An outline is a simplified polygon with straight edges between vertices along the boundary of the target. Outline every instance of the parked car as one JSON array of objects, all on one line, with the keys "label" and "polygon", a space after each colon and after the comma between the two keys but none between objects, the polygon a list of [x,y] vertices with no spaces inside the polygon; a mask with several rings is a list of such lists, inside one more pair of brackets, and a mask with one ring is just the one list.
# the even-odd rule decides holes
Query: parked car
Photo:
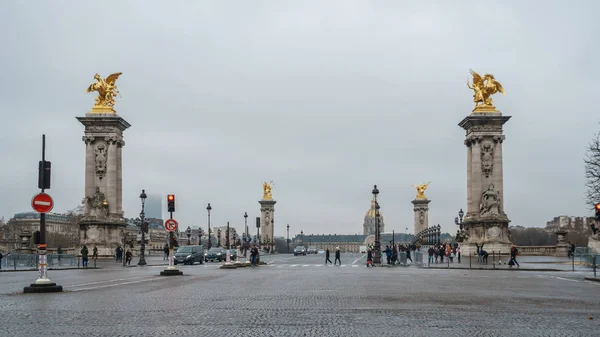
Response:
[{"label": "parked car", "polygon": [[315,247],[308,247],[307,252],[307,254],[316,254],[318,253],[318,249]]},{"label": "parked car", "polygon": [[218,261],[220,262],[225,261],[226,256],[226,252],[225,249],[218,247],[214,247],[210,249],[209,249],[205,256],[205,260],[206,262],[211,261],[211,262]]},{"label": "parked car", "polygon": [[179,263],[193,265],[196,261],[203,265],[204,261],[204,252],[202,246],[196,245],[189,246],[183,246],[178,248],[174,255],[174,264],[176,265]]},{"label": "parked car", "polygon": [[304,255],[305,256],[307,254],[306,249],[304,246],[297,246],[294,250],[294,256],[300,255]]}]

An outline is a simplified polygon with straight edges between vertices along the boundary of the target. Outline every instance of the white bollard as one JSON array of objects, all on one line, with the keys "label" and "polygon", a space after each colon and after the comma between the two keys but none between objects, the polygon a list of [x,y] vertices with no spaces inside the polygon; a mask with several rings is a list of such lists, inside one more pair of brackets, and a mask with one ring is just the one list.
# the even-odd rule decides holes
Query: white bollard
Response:
[{"label": "white bollard", "polygon": [[226,250],[226,263],[224,263],[228,265],[231,264],[230,257],[230,250]]}]

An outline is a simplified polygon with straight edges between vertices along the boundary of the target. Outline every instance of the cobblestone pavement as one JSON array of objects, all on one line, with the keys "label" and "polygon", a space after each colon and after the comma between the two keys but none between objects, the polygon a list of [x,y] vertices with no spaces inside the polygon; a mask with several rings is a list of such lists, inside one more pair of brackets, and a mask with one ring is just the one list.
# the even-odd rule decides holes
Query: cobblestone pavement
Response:
[{"label": "cobblestone pavement", "polygon": [[182,266],[183,277],[161,277],[156,275],[165,267],[149,267],[56,271],[50,274],[54,281],[64,286],[66,292],[57,294],[22,294],[22,288],[37,278],[35,272],[3,273],[0,277],[0,336],[112,336],[368,336],[406,334],[418,336],[597,336],[600,329],[600,284],[584,281],[580,273],[555,272],[483,271],[400,268],[364,268],[358,256],[344,255],[342,260],[346,267],[320,266],[321,256],[292,257],[291,256],[263,257],[270,265],[252,269],[220,270],[218,264]]}]

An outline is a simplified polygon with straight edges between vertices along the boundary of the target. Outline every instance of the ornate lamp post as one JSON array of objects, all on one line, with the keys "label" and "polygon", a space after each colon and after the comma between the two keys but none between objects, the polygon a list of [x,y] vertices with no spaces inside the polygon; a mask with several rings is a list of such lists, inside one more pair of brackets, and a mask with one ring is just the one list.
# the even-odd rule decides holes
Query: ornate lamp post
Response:
[{"label": "ornate lamp post", "polygon": [[142,190],[140,197],[142,205],[142,209],[140,214],[141,226],[141,238],[140,257],[138,263],[138,265],[143,266],[147,264],[145,260],[145,234],[148,230],[148,225],[146,221],[145,220],[145,212],[144,214],[145,201],[147,197],[146,193],[145,195],[145,190]]},{"label": "ornate lamp post", "polygon": [[303,246],[304,244],[304,236],[303,231],[302,229],[300,235],[301,233],[301,240]]},{"label": "ornate lamp post", "polygon": [[208,216],[208,249],[210,250],[212,246],[211,237],[210,217],[210,213],[212,209],[212,208],[209,202],[207,208]]},{"label": "ornate lamp post", "polygon": [[458,227],[459,225],[459,230],[463,231],[463,219],[464,213],[462,209],[460,209],[460,211],[458,213],[459,217],[455,217],[455,223]]},{"label": "ornate lamp post", "polygon": [[245,230],[244,239],[243,237],[244,245],[244,251],[246,252],[248,248],[248,244],[249,230],[247,223],[247,220],[248,216],[246,211],[244,214]]},{"label": "ornate lamp post", "polygon": [[373,257],[373,264],[381,264],[381,255],[380,232],[379,219],[380,215],[379,210],[379,205],[377,201],[377,196],[379,192],[377,185],[374,185],[374,189],[372,190],[372,194],[373,194],[376,207],[375,214],[375,222],[376,220],[375,229],[375,240],[374,247],[375,253]]},{"label": "ornate lamp post", "polygon": [[260,236],[260,218],[257,217],[256,226],[257,230],[256,241],[258,245],[258,249],[260,250],[260,243],[261,245]]},{"label": "ornate lamp post", "polygon": [[[269,239],[271,240],[269,242],[270,246],[269,253],[273,253],[274,241],[274,236],[273,237]],[[271,229],[274,231],[274,219],[272,217],[271,222]],[[273,231],[273,236],[274,234],[274,232]]]},{"label": "ornate lamp post", "polygon": [[203,230],[201,229],[203,228],[199,228],[198,232],[198,236],[199,240],[198,245],[201,245],[202,247],[202,241],[201,241],[204,234]]},{"label": "ornate lamp post", "polygon": [[289,230],[290,226],[291,225],[287,224],[287,242],[286,240],[287,246],[287,251],[289,254]]},{"label": "ornate lamp post", "polygon": [[441,244],[441,227],[438,223],[437,228],[437,243],[438,245]]},{"label": "ornate lamp post", "polygon": [[187,241],[187,245],[191,245],[190,236],[191,238],[191,228],[188,226],[187,230],[186,228]]}]

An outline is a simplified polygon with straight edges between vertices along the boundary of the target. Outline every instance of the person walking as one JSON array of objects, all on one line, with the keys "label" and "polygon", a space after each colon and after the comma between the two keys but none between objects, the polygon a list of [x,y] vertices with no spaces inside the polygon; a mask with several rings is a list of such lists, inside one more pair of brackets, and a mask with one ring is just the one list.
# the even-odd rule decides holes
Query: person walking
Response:
[{"label": "person walking", "polygon": [[430,247],[428,250],[428,254],[429,258],[428,260],[428,264],[433,264],[434,262],[434,251],[433,247]]},{"label": "person walking", "polygon": [[82,267],[88,267],[88,249],[86,245],[83,245],[83,246],[80,252],[81,253],[82,261]]},{"label": "person walking", "polygon": [[258,249],[255,245],[254,244],[250,251],[251,262],[252,268],[254,268],[256,267],[256,263],[258,255],[259,254]]},{"label": "person walking", "polygon": [[385,249],[386,254],[387,264],[390,265],[391,263],[391,250],[389,246],[386,246],[386,251]]},{"label": "person walking", "polygon": [[2,268],[2,262],[3,256],[1,252],[0,253],[0,271]]},{"label": "person walking", "polygon": [[341,267],[340,251],[340,248],[338,247],[336,247],[335,257],[334,264],[335,266],[338,261],[339,261]]},{"label": "person walking", "polygon": [[57,249],[58,263],[59,266],[63,265],[61,261],[63,252],[61,246],[59,245]]},{"label": "person walking", "polygon": [[96,245],[94,245],[93,250],[93,259],[96,260],[97,260],[98,256],[98,247],[97,249]]},{"label": "person walking", "polygon": [[169,246],[166,244],[165,244],[163,249],[164,255],[163,260],[167,260],[169,255]]},{"label": "person walking", "polygon": [[330,260],[330,250],[327,248],[325,252],[325,258],[326,256],[325,264],[326,266],[329,261],[329,264],[333,264],[332,263]]},{"label": "person walking", "polygon": [[509,266],[509,268],[511,268],[516,264],[518,269],[520,266],[518,262],[517,263],[516,257],[518,254],[518,250],[513,244],[510,249],[510,260],[508,264]]},{"label": "person walking", "polygon": [[126,252],[126,260],[126,264],[130,266],[131,261],[133,256],[132,252],[128,249]]},{"label": "person walking", "polygon": [[370,248],[367,253],[367,267],[373,266],[372,261],[372,251]]}]

